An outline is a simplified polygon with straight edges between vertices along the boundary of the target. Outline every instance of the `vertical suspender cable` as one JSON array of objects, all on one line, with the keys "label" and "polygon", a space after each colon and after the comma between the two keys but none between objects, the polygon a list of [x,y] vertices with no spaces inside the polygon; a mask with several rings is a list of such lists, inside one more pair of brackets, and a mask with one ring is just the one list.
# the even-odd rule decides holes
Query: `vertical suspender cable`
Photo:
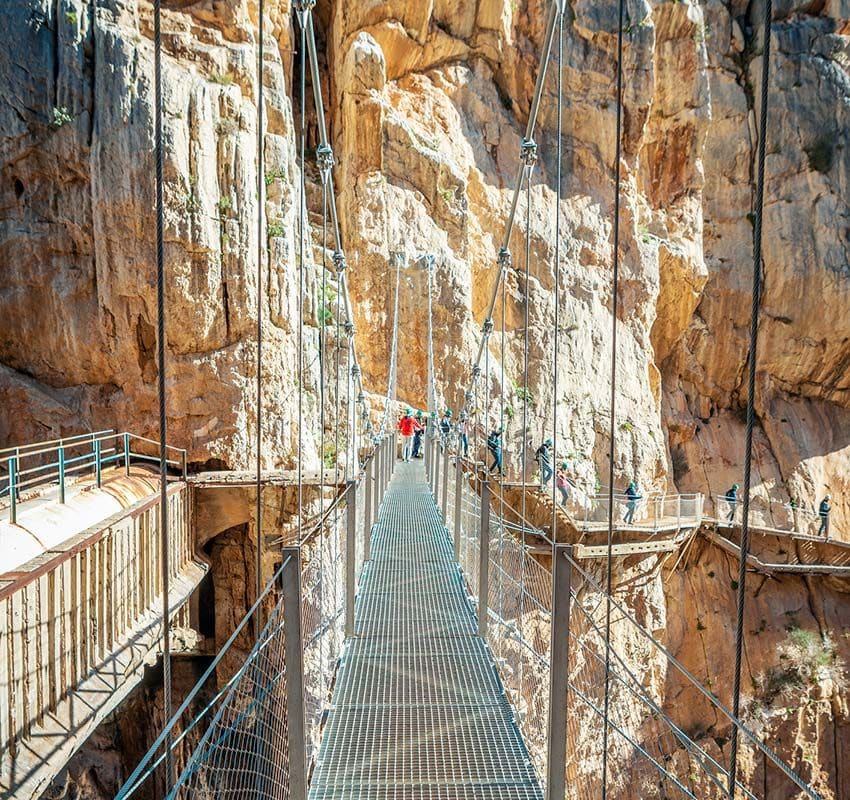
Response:
[{"label": "vertical suspender cable", "polygon": [[[263,81],[264,71],[264,0],[259,0],[258,9],[257,147],[257,196],[258,200],[257,229],[257,267],[256,332],[257,342],[256,391],[257,419],[256,442],[256,529],[257,533],[255,599],[259,599],[263,589],[262,570],[262,502],[261,491],[262,439],[262,346],[264,249],[263,245],[264,233],[264,133],[263,129],[264,113]],[[254,624],[255,636],[259,639],[262,623],[262,611],[259,605],[255,613]]]},{"label": "vertical suspender cable", "polygon": [[614,487],[616,384],[618,310],[620,193],[621,173],[620,166],[623,93],[623,35],[625,8],[625,0],[619,0],[618,8],[616,103],[615,189],[613,231],[612,321],[612,351],[610,385],[610,441],[606,575],[605,662],[603,716],[602,787],[602,800],[607,800],[609,711],[610,695],[610,668],[611,646],[610,641],[611,619],[612,567]]},{"label": "vertical suspender cable", "polygon": [[[524,386],[522,432],[520,452],[520,463],[522,487],[521,533],[522,539],[522,550],[520,558],[520,608],[524,606],[525,583],[527,548],[526,522],[527,518],[526,505],[527,484],[526,477],[526,469],[528,454],[528,417],[529,389],[529,336],[530,314],[530,252],[531,230],[531,183],[533,166],[527,165],[525,170],[526,176],[526,210],[525,229],[526,239],[525,243],[524,286],[525,299],[524,308],[523,357],[523,374]],[[520,687],[523,687],[524,663],[520,659],[519,672]]]},{"label": "vertical suspender cable", "polygon": [[559,375],[558,366],[560,327],[560,207],[562,192],[562,101],[564,14],[562,10],[559,14],[558,41],[557,109],[556,178],[555,228],[554,274],[555,281],[554,316],[553,367],[552,456],[554,473],[552,481],[552,540],[557,542],[557,469],[558,435],[557,428]]},{"label": "vertical suspender cable", "polygon": [[[762,264],[762,242],[765,178],[766,132],[768,117],[772,0],[765,0],[763,8],[763,40],[759,130],[758,135],[757,178],[754,214],[753,253],[753,273],[747,408],[742,531],[740,543],[733,693],[733,716],[735,720],[739,719],[746,581],[746,565],[749,549],[749,512],[753,447],[752,447],[755,412],[754,406]],[[728,793],[730,800],[734,800],[737,771],[738,739],[738,727],[733,723],[731,734],[730,760]]]},{"label": "vertical suspender cable", "polygon": [[304,280],[306,187],[305,189],[306,113],[305,95],[306,91],[306,22],[305,15],[310,11],[305,11],[301,17],[300,58],[300,171],[299,194],[299,259],[298,282],[298,325],[297,348],[298,411],[297,482],[297,502],[298,510],[297,541],[301,542],[303,518],[303,478],[302,469],[303,447],[303,300]]},{"label": "vertical suspender cable", "polygon": [[[165,373],[166,343],[164,237],[164,161],[162,120],[163,111],[161,49],[161,0],[154,0],[154,60],[155,82],[156,245],[157,293],[157,331],[160,479],[160,523],[161,545],[163,685],[164,719],[170,721],[172,714],[172,688],[170,642],[170,602],[169,595],[170,573],[167,486],[167,457],[166,378]],[[165,751],[165,786],[168,793],[173,785],[172,737],[169,731],[164,743]]]}]

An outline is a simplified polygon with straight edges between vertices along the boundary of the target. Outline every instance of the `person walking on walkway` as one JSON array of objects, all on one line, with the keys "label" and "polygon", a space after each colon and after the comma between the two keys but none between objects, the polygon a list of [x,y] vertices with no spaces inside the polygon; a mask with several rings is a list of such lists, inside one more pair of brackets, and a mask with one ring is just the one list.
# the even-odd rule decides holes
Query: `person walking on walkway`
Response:
[{"label": "person walking on walkway", "polygon": [[568,464],[566,461],[561,463],[560,467],[556,474],[556,485],[560,494],[561,499],[560,501],[562,505],[566,506],[570,494],[569,490],[570,482],[568,475]]},{"label": "person walking on walkway", "polygon": [[626,495],[627,501],[626,505],[627,509],[623,519],[623,522],[627,524],[632,524],[638,501],[642,498],[637,489],[636,483],[632,480],[629,484],[626,490]]},{"label": "person walking on walkway", "polygon": [[538,448],[535,453],[535,458],[540,469],[540,488],[541,492],[553,475],[552,462],[552,440],[547,438]]},{"label": "person walking on walkway", "polygon": [[404,414],[398,424],[398,428],[402,436],[403,443],[402,452],[402,460],[406,462],[410,461],[412,453],[413,441],[416,425],[411,409],[407,408]]},{"label": "person walking on walkway", "polygon": [[439,422],[439,430],[441,438],[441,442],[444,448],[450,445],[452,430],[452,411],[449,409],[445,409],[444,413]]},{"label": "person walking on walkway", "polygon": [[728,523],[733,523],[737,508],[739,484],[735,483],[734,482],[723,498],[727,503],[729,507],[729,512],[727,518]]},{"label": "person walking on walkway", "polygon": [[497,469],[500,477],[503,475],[502,462],[502,435],[504,431],[502,427],[495,429],[488,435],[487,442],[487,447],[493,457],[493,461],[488,472],[492,473]]},{"label": "person walking on walkway", "polygon": [[467,415],[465,411],[461,411],[456,427],[456,432],[459,438],[459,448],[463,458],[468,458],[469,440],[468,436],[469,430],[469,423]]},{"label": "person walking on walkway", "polygon": [[422,445],[422,441],[426,426],[424,420],[422,410],[416,410],[415,423],[412,454],[411,453],[412,458],[422,458],[423,456],[421,451]]},{"label": "person walking on walkway", "polygon": [[828,493],[820,503],[818,513],[821,520],[818,535],[824,535],[825,538],[829,539],[829,517],[831,510],[830,502],[831,497]]}]

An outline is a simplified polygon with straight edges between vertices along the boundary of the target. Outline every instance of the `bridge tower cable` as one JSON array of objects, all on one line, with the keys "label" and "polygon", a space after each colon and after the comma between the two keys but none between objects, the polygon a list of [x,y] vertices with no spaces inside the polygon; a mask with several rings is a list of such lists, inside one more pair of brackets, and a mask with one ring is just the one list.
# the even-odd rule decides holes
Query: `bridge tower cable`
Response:
[{"label": "bridge tower cable", "polygon": [[[170,607],[169,588],[170,578],[167,467],[166,331],[164,236],[164,164],[161,18],[161,0],[154,1],[155,137],[156,249],[157,299],[157,345],[158,379],[160,487],[160,515],[162,602],[162,641],[164,718],[169,721],[172,711],[172,688],[170,630]],[[174,781],[171,747],[171,732],[166,736],[165,781],[166,790],[170,790]]]},{"label": "bridge tower cable", "polygon": [[[737,607],[733,685],[733,704],[732,713],[735,719],[739,719],[744,631],[744,619],[746,596],[746,569],[750,540],[749,517],[753,449],[753,432],[755,421],[755,388],[757,364],[758,332],[763,263],[762,250],[765,180],[766,136],[768,117],[772,7],[772,0],[765,0],[763,6],[760,108],[758,138],[756,193],[753,211],[753,265],[747,406],[746,421],[743,512],[739,559]],[[731,734],[728,800],[734,800],[736,787],[738,747],[738,727],[733,724]]]},{"label": "bridge tower cable", "polygon": [[560,332],[560,294],[561,238],[560,208],[563,191],[562,180],[562,172],[563,82],[564,12],[562,8],[558,16],[557,77],[556,83],[557,97],[556,150],[556,190],[554,238],[555,242],[554,253],[554,331],[552,360],[553,378],[552,437],[552,465],[554,472],[552,479],[552,506],[551,533],[552,541],[557,543],[557,491],[558,433],[559,367],[558,363]]},{"label": "bridge tower cable", "polygon": [[[523,382],[524,394],[523,399],[522,432],[520,448],[520,463],[522,491],[521,496],[521,530],[522,556],[520,562],[520,585],[525,587],[527,548],[527,469],[529,450],[528,410],[530,394],[529,389],[529,336],[531,295],[530,286],[531,228],[532,191],[531,186],[534,167],[537,155],[537,147],[533,141],[525,140],[522,149],[525,166],[525,184],[526,192],[525,237],[523,282],[524,302],[523,351]],[[524,662],[519,660],[520,686],[523,686]]]},{"label": "bridge tower cable", "polygon": [[612,585],[613,581],[613,531],[616,430],[617,344],[619,301],[619,255],[620,233],[621,171],[623,93],[623,51],[625,0],[618,1],[616,100],[614,187],[612,302],[611,368],[610,377],[610,439],[607,536],[605,637],[605,657],[603,703],[602,782],[602,800],[607,800],[608,790],[608,752],[610,693]]},{"label": "bridge tower cable", "polygon": [[[535,144],[533,138],[550,55],[555,33],[557,16],[560,12],[563,0],[550,0],[536,82],[525,132],[522,142],[522,147]],[[509,247],[525,170],[525,162],[520,159],[511,205],[497,257],[497,262],[500,269],[493,287],[484,322],[491,320],[498,299],[500,282],[504,279],[511,264],[511,255]],[[480,342],[472,369],[470,390],[474,389],[476,382],[481,378],[481,364],[489,338],[486,334]]]},{"label": "bridge tower cable", "polygon": [[[262,468],[262,428],[263,408],[262,399],[263,365],[262,361],[263,347],[263,336],[262,332],[263,316],[264,226],[265,181],[264,172],[264,88],[263,84],[264,72],[264,0],[258,0],[258,48],[257,81],[257,217],[256,327],[257,349],[256,360],[256,462],[255,466],[256,490],[256,507],[255,511],[257,538],[255,569],[255,599],[259,598],[263,590],[262,571],[262,532],[263,528],[261,472]],[[262,624],[262,609],[258,606],[254,619],[254,628],[255,638],[259,641]]]},{"label": "bridge tower cable", "polygon": [[301,542],[303,519],[303,337],[303,306],[305,257],[306,217],[306,165],[305,161],[306,145],[306,70],[307,66],[306,51],[307,44],[306,27],[306,19],[310,13],[309,8],[305,10],[302,4],[299,9],[300,31],[299,57],[300,61],[299,97],[300,113],[299,148],[300,167],[299,188],[299,213],[298,224],[299,246],[297,313],[298,317],[297,350],[297,380],[298,384],[297,405],[297,515],[297,541]]}]

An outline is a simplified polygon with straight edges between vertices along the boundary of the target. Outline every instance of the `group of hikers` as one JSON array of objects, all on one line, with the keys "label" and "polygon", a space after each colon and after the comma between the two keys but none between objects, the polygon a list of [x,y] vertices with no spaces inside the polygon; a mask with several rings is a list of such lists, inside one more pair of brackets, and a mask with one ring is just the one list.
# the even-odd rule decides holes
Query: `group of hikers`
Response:
[{"label": "group of hikers", "polygon": [[[556,470],[553,465],[555,460],[552,438],[546,438],[536,450],[534,458],[539,468],[540,490],[544,489],[554,477],[561,504],[566,505],[576,484],[570,475],[568,462],[562,461]],[[466,411],[462,411],[455,422],[451,409],[445,409],[438,421],[435,414],[431,415],[443,447],[451,447],[456,441],[458,452],[466,459],[469,454],[470,420]],[[402,458],[405,462],[423,457],[423,437],[427,429],[428,418],[420,409],[414,413],[411,408],[407,408],[397,424],[403,441]],[[489,473],[503,476],[503,443],[504,427],[498,426],[490,431],[486,438],[486,446],[492,460],[488,468]],[[639,502],[642,498],[635,481],[630,481],[624,493],[625,509],[623,523],[632,525]],[[829,536],[829,522],[831,496],[827,494],[821,501],[818,508],[820,523],[818,535]],[[734,522],[738,501],[739,483],[734,483],[722,498],[729,505],[727,520],[730,524]],[[792,498],[790,505],[792,512],[800,508]]]},{"label": "group of hikers", "polygon": [[[829,537],[829,520],[831,509],[831,494],[826,494],[819,504],[817,513],[820,521],[820,526],[818,532],[819,536]],[[729,509],[726,521],[730,523],[734,523],[738,502],[738,494],[740,487],[738,483],[733,483],[722,498],[727,504]],[[789,507],[793,513],[800,510],[801,506],[794,497],[789,502]]]},{"label": "group of hikers", "polygon": [[[570,487],[576,485],[568,473],[569,466],[567,461],[562,462],[559,469],[553,469],[553,444],[551,439],[546,439],[535,452],[535,459],[540,469],[540,486],[542,490],[554,476],[563,506],[570,499]],[[411,408],[407,408],[398,423],[398,429],[402,437],[402,460],[407,462],[415,458],[423,458],[422,439],[427,427],[428,419],[420,409],[414,413]],[[462,411],[455,422],[451,409],[445,409],[443,414],[435,423],[443,446],[450,446],[456,441],[458,451],[464,459],[469,456],[470,421],[466,411]],[[496,427],[487,436],[486,445],[492,459],[489,469],[490,474],[503,475],[503,450],[502,437],[504,433],[504,427]]]}]

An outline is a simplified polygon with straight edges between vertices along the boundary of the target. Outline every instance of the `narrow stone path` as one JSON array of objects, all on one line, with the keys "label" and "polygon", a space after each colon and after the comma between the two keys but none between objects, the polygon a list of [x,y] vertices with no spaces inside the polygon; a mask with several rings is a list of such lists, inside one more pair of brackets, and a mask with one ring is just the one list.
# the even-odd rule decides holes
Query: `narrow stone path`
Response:
[{"label": "narrow stone path", "polygon": [[451,543],[427,484],[422,463],[398,463],[372,533],[371,561],[364,566],[356,602],[355,634],[347,645],[309,794],[310,800],[496,800],[542,800],[542,793],[498,677],[488,646],[477,634],[477,622],[465,590]]}]

